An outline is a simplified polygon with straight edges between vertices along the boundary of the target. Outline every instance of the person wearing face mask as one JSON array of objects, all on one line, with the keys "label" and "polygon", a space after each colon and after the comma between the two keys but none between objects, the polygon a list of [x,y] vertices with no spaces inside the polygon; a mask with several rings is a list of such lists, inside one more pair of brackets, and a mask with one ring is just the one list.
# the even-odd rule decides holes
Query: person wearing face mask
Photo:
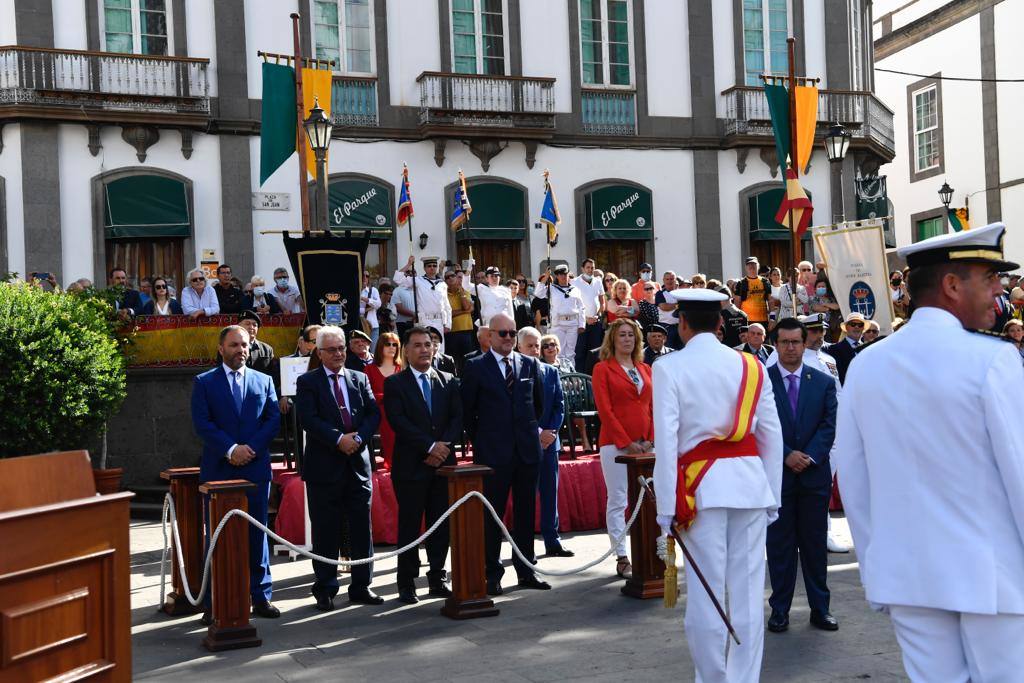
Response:
[{"label": "person wearing face mask", "polygon": [[580,267],[581,274],[571,281],[571,285],[579,290],[583,299],[586,325],[583,332],[579,335],[575,352],[575,357],[578,371],[582,373],[588,349],[600,346],[604,335],[604,326],[602,322],[602,316],[606,309],[606,298],[603,283],[600,278],[595,276],[596,271],[594,259],[585,258]]},{"label": "person wearing face mask", "polygon": [[638,281],[632,286],[631,293],[631,297],[634,301],[638,301],[644,298],[644,284],[653,281],[656,294],[661,288],[660,284],[653,279],[653,269],[650,263],[645,262],[640,264],[638,275]]},{"label": "person wearing face mask", "polygon": [[291,283],[287,269],[281,267],[277,267],[273,274],[275,286],[273,287],[272,294],[277,301],[284,313],[300,313],[304,311],[302,299],[301,295],[297,287]]},{"label": "person wearing face mask", "polygon": [[[810,309],[812,313],[824,313],[828,318],[829,329],[837,329],[842,321],[840,308],[832,292],[827,275],[821,271],[817,276],[810,299]],[[828,341],[836,341],[837,337],[833,336]]]},{"label": "person wearing face mask", "polygon": [[267,291],[264,279],[257,275],[252,277],[250,281],[251,287],[251,291],[245,294],[245,310],[252,310],[262,315],[269,314],[280,314],[282,310],[278,302],[274,296]]}]

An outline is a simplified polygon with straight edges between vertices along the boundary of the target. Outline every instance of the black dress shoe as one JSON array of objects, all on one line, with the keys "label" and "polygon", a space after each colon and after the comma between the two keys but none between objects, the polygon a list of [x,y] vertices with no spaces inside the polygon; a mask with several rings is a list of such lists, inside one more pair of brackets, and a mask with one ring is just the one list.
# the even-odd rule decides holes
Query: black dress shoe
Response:
[{"label": "black dress shoe", "polygon": [[252,610],[252,614],[263,618],[274,619],[279,618],[281,614],[280,610],[271,603],[269,602],[253,605]]},{"label": "black dress shoe", "polygon": [[213,622],[212,611],[203,611],[200,621],[201,625],[206,626],[210,626]]},{"label": "black dress shoe", "polygon": [[332,611],[335,609],[334,598],[331,596],[322,595],[317,597],[315,606],[317,610],[324,611]]},{"label": "black dress shoe", "polygon": [[539,580],[535,575],[518,581],[518,586],[524,589],[547,590],[551,590],[551,585],[546,582]]},{"label": "black dress shoe", "polygon": [[546,549],[545,554],[550,557],[574,557],[576,553],[563,547],[560,546],[556,548]]},{"label": "black dress shoe", "polygon": [[492,596],[499,596],[503,595],[503,590],[499,581],[488,581],[486,587],[486,591],[487,595]]},{"label": "black dress shoe", "polygon": [[789,626],[789,621],[788,614],[778,610],[773,610],[771,615],[767,623],[767,629],[772,632],[777,633],[785,632]]},{"label": "black dress shoe", "polygon": [[403,588],[399,589],[398,598],[400,602],[407,604],[415,604],[420,601],[416,594],[415,588],[411,587],[407,588]]},{"label": "black dress shoe", "polygon": [[837,631],[839,627],[837,620],[828,612],[823,612],[812,611],[810,615],[810,624],[813,626],[822,630],[831,631]]},{"label": "black dress shoe", "polygon": [[354,593],[349,591],[349,598],[351,602],[359,604],[374,605],[380,605],[384,603],[384,599],[376,594],[371,589],[364,589],[366,590]]},{"label": "black dress shoe", "polygon": [[439,581],[437,582],[430,582],[429,586],[428,595],[435,597],[450,597],[453,595],[449,583],[445,581]]}]

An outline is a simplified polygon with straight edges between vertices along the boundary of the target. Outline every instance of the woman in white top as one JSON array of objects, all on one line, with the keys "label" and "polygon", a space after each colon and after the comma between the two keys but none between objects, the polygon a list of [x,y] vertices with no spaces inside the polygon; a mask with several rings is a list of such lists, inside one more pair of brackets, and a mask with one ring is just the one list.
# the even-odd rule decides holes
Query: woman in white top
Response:
[{"label": "woman in white top", "polygon": [[171,298],[170,292],[167,280],[161,277],[157,277],[152,280],[152,294],[151,298],[143,307],[141,314],[146,315],[180,315],[183,313],[180,303],[175,299]]},{"label": "woman in white top", "polygon": [[[796,305],[794,314],[794,304],[791,285],[789,281],[781,283],[779,288],[778,299],[780,303],[779,311],[777,317],[779,319],[790,317],[796,317],[808,314],[809,296],[805,286],[801,284],[797,284],[796,289]],[[794,272],[798,277],[799,273],[794,268]]]}]

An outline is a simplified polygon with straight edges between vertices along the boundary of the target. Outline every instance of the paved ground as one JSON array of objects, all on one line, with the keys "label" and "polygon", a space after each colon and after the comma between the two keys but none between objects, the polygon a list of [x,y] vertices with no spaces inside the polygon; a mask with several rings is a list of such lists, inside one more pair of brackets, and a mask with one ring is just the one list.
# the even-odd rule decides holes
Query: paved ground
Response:
[{"label": "paved ground", "polygon": [[[170,618],[156,612],[159,596],[161,533],[158,523],[141,522],[131,525],[134,677],[139,679],[245,681],[436,681],[693,680],[693,672],[682,623],[686,587],[675,610],[664,609],[661,600],[640,601],[621,596],[613,560],[571,578],[554,578],[552,592],[508,590],[515,572],[506,573],[506,594],[495,600],[502,611],[498,617],[456,622],[439,615],[441,600],[431,599],[409,607],[395,601],[395,560],[376,563],[374,589],[389,600],[381,607],[351,606],[344,597],[344,580],[337,611],[324,614],[313,609],[310,595],[311,569],[309,561],[273,560],[274,602],[284,612],[279,620],[256,620],[263,647],[211,655],[200,644],[205,631],[196,617]],[[840,621],[840,631],[831,634],[811,628],[801,585],[794,603],[789,633],[767,635],[762,681],[907,681],[888,617],[870,611],[863,598],[854,554],[844,555],[830,555],[829,575],[833,612]],[[564,543],[578,553],[576,558],[542,560],[542,566],[570,568],[597,556],[607,548],[606,536],[598,531],[567,536]],[[846,529],[845,520],[836,519],[837,528]]]}]

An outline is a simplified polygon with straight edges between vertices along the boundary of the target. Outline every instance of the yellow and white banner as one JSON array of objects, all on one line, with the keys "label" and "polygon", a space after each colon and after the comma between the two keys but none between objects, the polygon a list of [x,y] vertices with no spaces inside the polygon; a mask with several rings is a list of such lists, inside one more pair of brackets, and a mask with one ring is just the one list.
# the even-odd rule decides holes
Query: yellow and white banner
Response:
[{"label": "yellow and white banner", "polygon": [[881,218],[841,223],[830,226],[819,226],[812,229],[817,250],[826,266],[830,284],[844,318],[852,312],[857,312],[878,323],[881,335],[891,334],[894,314],[886,260],[883,232],[883,223]]}]

